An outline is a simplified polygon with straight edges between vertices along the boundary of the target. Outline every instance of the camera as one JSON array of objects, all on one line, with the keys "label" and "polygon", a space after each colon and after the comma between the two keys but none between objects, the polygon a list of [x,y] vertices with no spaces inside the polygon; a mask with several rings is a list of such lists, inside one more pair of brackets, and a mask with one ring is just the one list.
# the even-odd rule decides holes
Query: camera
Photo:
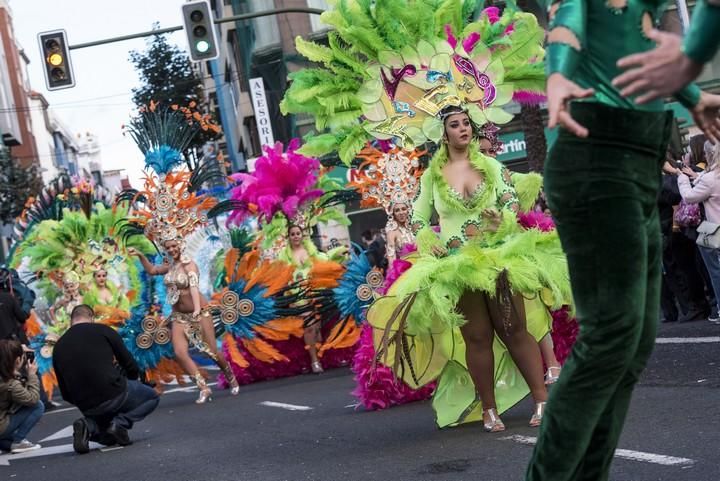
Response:
[{"label": "camera", "polygon": [[683,169],[685,166],[683,162],[681,161],[675,161],[675,167],[678,169]]},{"label": "camera", "polygon": [[35,359],[35,352],[33,351],[26,351],[25,353],[25,357],[26,361],[28,364],[33,362]]}]

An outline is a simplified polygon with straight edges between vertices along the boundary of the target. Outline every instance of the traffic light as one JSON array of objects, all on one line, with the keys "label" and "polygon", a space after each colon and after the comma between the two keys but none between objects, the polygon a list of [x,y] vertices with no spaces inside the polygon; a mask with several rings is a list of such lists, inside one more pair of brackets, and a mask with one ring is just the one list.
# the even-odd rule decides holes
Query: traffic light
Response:
[{"label": "traffic light", "polygon": [[48,90],[55,90],[75,87],[75,81],[70,58],[66,32],[63,30],[54,30],[56,31],[43,32],[39,33],[38,36],[42,57],[44,64],[45,79]]},{"label": "traffic light", "polygon": [[207,0],[199,0],[182,5],[183,23],[188,40],[190,54],[190,58],[194,61],[204,61],[214,59],[218,57],[217,39],[216,38],[211,7]]}]

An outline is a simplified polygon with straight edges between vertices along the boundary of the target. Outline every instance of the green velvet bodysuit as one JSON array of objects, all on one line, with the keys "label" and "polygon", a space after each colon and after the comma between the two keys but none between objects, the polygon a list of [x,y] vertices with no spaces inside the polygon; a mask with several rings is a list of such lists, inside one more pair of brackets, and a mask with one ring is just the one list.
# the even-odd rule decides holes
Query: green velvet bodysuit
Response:
[{"label": "green velvet bodysuit", "polygon": [[[626,0],[624,7],[616,8],[610,6],[611,1],[597,0],[562,0],[551,24],[550,30],[563,27],[570,30],[580,44],[580,52],[566,42],[555,40],[547,44],[547,74],[559,73],[585,88],[595,88],[596,95],[586,101],[598,102],[614,107],[638,110],[663,111],[663,100],[659,99],[643,105],[636,105],[632,99],[621,96],[618,89],[612,85],[612,79],[623,73],[616,65],[618,60],[628,55],[653,49],[656,44],[645,36],[644,29],[656,25],[665,9],[667,0]],[[676,94],[677,99],[687,108],[692,108],[698,101],[701,92],[696,85],[692,84]],[[593,34],[588,36],[588,29],[593,29]],[[605,34],[597,35],[598,30]]]}]

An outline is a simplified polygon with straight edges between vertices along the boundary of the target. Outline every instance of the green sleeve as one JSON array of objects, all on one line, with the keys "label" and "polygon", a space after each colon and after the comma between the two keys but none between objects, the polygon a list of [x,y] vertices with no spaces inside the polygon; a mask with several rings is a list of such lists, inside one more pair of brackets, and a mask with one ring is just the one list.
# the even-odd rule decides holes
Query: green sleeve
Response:
[{"label": "green sleeve", "polygon": [[421,177],[419,187],[412,205],[412,220],[411,224],[413,228],[414,233],[418,233],[422,229],[430,227],[430,220],[432,215],[433,203],[433,199],[431,171],[429,167]]},{"label": "green sleeve", "polygon": [[[551,24],[550,31],[559,27],[564,27],[571,31],[576,37],[581,48],[585,45],[587,14],[587,3],[583,0],[564,0],[559,7]],[[557,42],[550,42],[547,47],[547,54],[546,59],[548,76],[554,73],[560,73],[568,79],[572,78],[580,62],[581,56],[580,52],[567,43]]]},{"label": "green sleeve", "polygon": [[701,89],[695,84],[691,83],[674,95],[677,100],[685,107],[691,110],[699,101],[701,93]]},{"label": "green sleeve", "polygon": [[514,211],[519,209],[519,200],[513,184],[511,175],[508,169],[503,166],[501,171],[500,180],[497,191],[497,207],[501,210],[510,210]]},{"label": "green sleeve", "polygon": [[442,243],[437,235],[430,227],[430,221],[432,214],[434,200],[433,199],[433,189],[431,168],[428,168],[421,177],[420,184],[413,203],[413,211],[411,224],[416,237],[416,243],[419,253],[427,255],[432,254],[432,246],[442,246]]},{"label": "green sleeve", "polygon": [[683,45],[683,51],[690,59],[700,64],[704,64],[713,58],[720,44],[720,1],[716,0],[699,0],[693,12],[691,24]]}]

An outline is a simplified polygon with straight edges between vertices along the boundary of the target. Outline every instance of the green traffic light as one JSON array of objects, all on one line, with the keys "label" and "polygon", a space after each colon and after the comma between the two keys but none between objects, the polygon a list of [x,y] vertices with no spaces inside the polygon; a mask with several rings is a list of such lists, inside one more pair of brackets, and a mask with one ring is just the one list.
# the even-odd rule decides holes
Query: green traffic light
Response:
[{"label": "green traffic light", "polygon": [[196,43],[196,51],[200,52],[201,53],[206,53],[210,48],[210,43],[205,40],[201,40]]}]

